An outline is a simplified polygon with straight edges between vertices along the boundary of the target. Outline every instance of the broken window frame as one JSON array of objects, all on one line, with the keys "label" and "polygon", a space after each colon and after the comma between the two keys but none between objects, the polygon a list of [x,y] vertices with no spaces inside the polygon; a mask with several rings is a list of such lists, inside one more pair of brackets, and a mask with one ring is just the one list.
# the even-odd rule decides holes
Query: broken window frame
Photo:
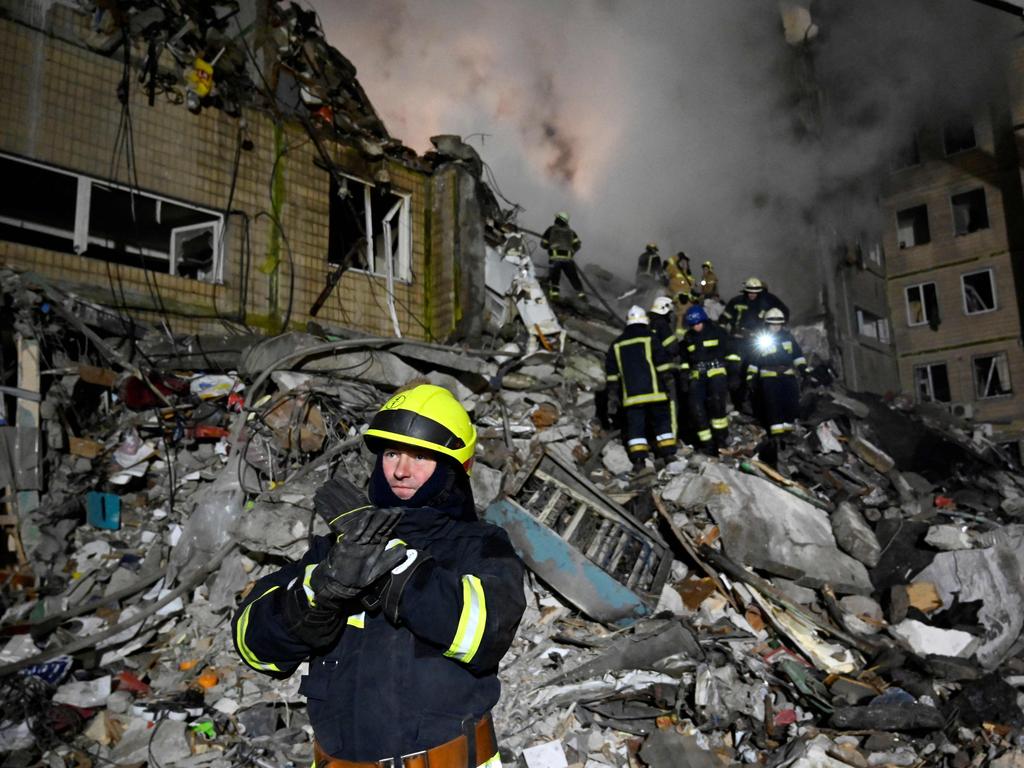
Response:
[{"label": "broken window frame", "polygon": [[[936,361],[934,362],[913,366],[913,374],[916,402],[921,403],[929,402],[952,403],[952,394],[949,384],[949,370],[946,361]],[[945,381],[945,388],[946,400],[936,395],[936,370],[940,367],[943,371],[943,377]]]},{"label": "broken window frame", "polygon": [[[971,367],[975,388],[976,400],[986,400],[1013,397],[1013,390],[1010,372],[1008,355],[1004,350],[988,354],[972,356]],[[1005,381],[1005,389],[987,395],[993,385],[996,374]],[[987,360],[987,371],[979,370],[979,366],[985,365]]]},{"label": "broken window frame", "polygon": [[[363,211],[362,234],[367,240],[361,247],[361,254],[366,266],[352,266],[352,271],[403,283],[412,283],[411,193],[397,190],[392,187],[380,187],[382,191],[397,199],[381,218],[381,239],[374,237],[374,210],[373,191],[378,186],[370,181],[336,170],[335,174],[350,183],[349,190],[351,195],[351,181],[363,187]],[[328,251],[328,264],[338,264],[329,260],[332,252]],[[392,258],[381,259],[389,251]],[[385,260],[384,265],[378,265],[378,260]],[[389,302],[394,300],[389,293]]]},{"label": "broken window frame", "polygon": [[[999,307],[994,270],[990,268],[985,268],[960,275],[961,291],[963,302],[963,309],[965,314],[971,316],[997,311]],[[978,302],[984,305],[984,299],[973,286],[968,285],[967,279],[971,277],[988,273],[989,284],[992,298],[992,305],[981,309],[971,309],[971,289]]]},{"label": "broken window frame", "polygon": [[[934,281],[929,281],[906,286],[904,290],[906,307],[906,311],[908,326],[913,327],[928,325],[935,321],[938,321],[938,317],[930,318],[928,310],[929,304],[925,296],[925,288],[930,285],[934,296],[934,305],[937,311],[938,305],[938,295],[937,286]],[[913,302],[911,298],[911,291],[916,288],[920,294],[921,319],[915,320],[912,310]]]},{"label": "broken window frame", "polygon": [[[41,169],[45,172],[76,180],[76,199],[73,214],[73,228],[69,230],[24,218],[6,216],[0,211],[0,224],[68,241],[67,253],[110,263],[122,263],[115,259],[98,254],[95,248],[91,254],[89,246],[112,251],[167,264],[167,270],[155,269],[142,263],[126,263],[128,267],[149,269],[157,273],[215,284],[223,284],[224,254],[224,213],[188,202],[40,162],[0,151],[0,159]],[[152,201],[158,218],[165,204],[189,210],[209,218],[205,221],[172,228],[167,236],[167,253],[137,243],[129,244],[137,236],[129,235],[124,242],[94,234],[95,225],[90,223],[95,190],[126,192],[134,209],[136,202]],[[210,231],[213,252],[210,270],[195,277],[176,274],[179,256],[177,243],[184,244],[183,235],[204,230]]]},{"label": "broken window frame", "polygon": [[878,241],[871,241],[865,250],[869,261],[873,264],[879,267],[883,266],[882,244]]},{"label": "broken window frame", "polygon": [[[950,195],[950,203],[954,237],[963,237],[981,231],[989,229],[991,225],[987,207],[987,196],[983,187],[978,187],[966,191]],[[958,210],[964,209],[967,213],[966,226],[961,229],[959,222]],[[980,207],[977,206],[980,198]],[[974,215],[978,217],[975,221]]]},{"label": "broken window frame", "polygon": [[877,315],[859,307],[855,307],[857,326],[857,330],[859,335],[882,344],[889,344],[891,339],[889,323],[888,319]]},{"label": "broken window frame", "polygon": [[[977,148],[977,132],[974,120],[965,114],[948,119],[943,125],[942,138],[944,154],[948,157]],[[952,133],[959,130],[964,135],[960,138]],[[970,132],[969,144],[965,139],[968,128]]]},{"label": "broken window frame", "polygon": [[[912,206],[896,211],[897,244],[900,249],[904,250],[931,243],[927,204],[922,204]],[[910,240],[903,238],[909,224],[909,230]],[[911,222],[906,221],[906,215],[911,215],[915,218]]]}]

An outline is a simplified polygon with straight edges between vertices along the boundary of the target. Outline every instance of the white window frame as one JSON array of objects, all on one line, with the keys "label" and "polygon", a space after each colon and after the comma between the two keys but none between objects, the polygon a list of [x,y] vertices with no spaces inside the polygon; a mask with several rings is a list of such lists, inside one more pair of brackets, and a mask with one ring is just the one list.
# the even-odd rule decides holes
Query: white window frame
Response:
[{"label": "white window frame", "polygon": [[[971,361],[971,371],[975,392],[975,396],[977,400],[991,400],[1005,398],[1011,398],[1014,396],[1012,379],[1010,373],[1009,357],[1005,351],[998,351],[996,352],[972,356]],[[976,375],[976,365],[978,361],[985,358],[990,358],[992,362],[989,369],[989,379],[991,379],[992,371],[998,364],[999,359],[1002,359],[1006,376],[1005,377],[1009,390],[1003,393],[992,395],[983,395],[979,390]]]},{"label": "white window frame", "polygon": [[[923,287],[930,285],[935,288],[936,300],[936,305],[938,302],[937,284],[933,281],[926,282],[905,286],[904,291],[907,321],[909,327],[918,327],[928,325],[931,319],[927,317],[927,304],[924,300],[924,296]],[[925,318],[921,321],[915,322],[911,313],[911,301],[909,297],[909,291],[914,288],[920,289],[921,297],[921,303]]]},{"label": "white window frame", "polygon": [[[913,373],[915,394],[915,398],[918,403],[929,402],[937,402],[941,403],[952,402],[952,392],[950,389],[950,401],[937,400],[935,396],[933,376],[933,368],[937,366],[942,366],[946,368],[947,388],[949,387],[949,367],[947,361],[935,361],[933,362],[913,366]],[[917,376],[919,371],[927,371],[927,381],[928,399],[923,399],[918,385],[919,381]]]},{"label": "white window frame", "polygon": [[[983,269],[961,274],[960,279],[964,315],[974,316],[997,311],[999,306],[997,289],[994,270],[990,268]],[[971,311],[968,304],[966,278],[973,275],[981,274],[987,272],[989,275],[989,280],[992,288],[993,306],[986,309]]]},{"label": "white window frame", "polygon": [[[105,238],[89,235],[89,226],[93,188],[99,187],[122,191],[139,196],[156,200],[158,214],[163,203],[193,210],[214,217],[211,221],[191,226],[212,227],[214,252],[211,276],[197,279],[203,282],[222,284],[223,280],[224,245],[222,235],[224,224],[223,213],[193,204],[121,184],[62,169],[51,165],[0,152],[0,157],[15,162],[40,168],[48,172],[70,177],[76,179],[77,187],[74,230],[70,231],[0,215],[0,223],[68,239],[75,253],[81,255],[86,253],[90,244],[110,248],[118,244]],[[172,231],[168,239],[168,252],[164,253],[147,248],[124,244],[123,249],[128,252],[168,261],[168,275],[179,277],[173,270],[175,261],[173,247],[174,233],[187,227],[182,227]]]},{"label": "white window frame", "polygon": [[882,244],[876,241],[869,245],[867,251],[868,257],[871,262],[877,266],[881,267],[883,265],[882,258]]},{"label": "white window frame", "polygon": [[[393,189],[388,190],[390,194],[399,199],[385,215],[382,220],[384,227],[384,249],[391,252],[391,257],[382,268],[378,268],[373,233],[373,212],[372,189],[377,186],[372,182],[343,172],[336,172],[339,176],[362,185],[364,206],[364,228],[366,235],[366,268],[353,267],[351,271],[382,277],[392,281],[408,284],[412,283],[411,258],[411,194]],[[393,241],[388,226],[394,215],[398,215],[397,242]]]},{"label": "white window frame", "polygon": [[[859,335],[879,342],[883,344],[890,344],[890,330],[888,318],[877,316],[867,310],[858,307],[856,308],[857,330]],[[873,319],[868,320],[868,316]]]}]

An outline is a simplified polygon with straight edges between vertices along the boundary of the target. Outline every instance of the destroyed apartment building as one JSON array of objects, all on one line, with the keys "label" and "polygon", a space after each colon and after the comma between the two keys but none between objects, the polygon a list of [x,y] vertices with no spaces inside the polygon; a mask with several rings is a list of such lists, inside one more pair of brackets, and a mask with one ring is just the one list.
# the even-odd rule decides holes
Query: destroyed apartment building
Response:
[{"label": "destroyed apartment building", "polygon": [[[327,532],[311,503],[315,490],[335,475],[365,486],[371,462],[360,431],[398,387],[425,380],[449,388],[468,409],[480,436],[472,479],[478,514],[506,530],[527,568],[527,612],[500,670],[502,697],[494,713],[503,765],[527,768],[979,766],[1024,767],[1024,478],[1013,456],[945,411],[815,383],[803,390],[797,436],[773,468],[757,459],[764,432],[745,412],[733,411],[729,455],[711,458],[687,450],[657,473],[637,478],[614,424],[601,425],[605,348],[619,332],[618,320],[595,308],[554,314],[538,288],[528,247],[479,183],[479,158],[454,137],[438,138],[436,152],[418,158],[388,136],[343,58],[325,43],[314,18],[287,2],[253,8],[222,3],[174,16],[170,4],[140,4],[85,15],[63,4],[5,7],[0,53],[11,84],[2,160],[28,178],[16,197],[4,192],[0,458],[6,549],[0,575],[0,766],[298,766],[312,760],[312,732],[299,672],[281,681],[261,675],[240,660],[231,637],[231,615],[257,579],[302,555],[312,535]],[[821,328],[796,329],[813,366],[830,358]],[[152,238],[110,230],[131,207]]]}]

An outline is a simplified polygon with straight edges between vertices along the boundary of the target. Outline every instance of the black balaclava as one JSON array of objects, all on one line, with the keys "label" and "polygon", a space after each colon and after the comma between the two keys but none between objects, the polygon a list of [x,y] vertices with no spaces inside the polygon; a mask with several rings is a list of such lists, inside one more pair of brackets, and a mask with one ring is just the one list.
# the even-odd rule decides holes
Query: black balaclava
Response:
[{"label": "black balaclava", "polygon": [[421,531],[425,533],[437,529],[453,520],[468,521],[477,520],[472,491],[468,478],[461,466],[446,456],[437,453],[437,465],[433,474],[409,499],[402,500],[391,489],[384,474],[381,454],[377,455],[369,483],[368,494],[371,503],[378,507],[399,507],[405,510],[402,520],[396,529],[396,533]]}]

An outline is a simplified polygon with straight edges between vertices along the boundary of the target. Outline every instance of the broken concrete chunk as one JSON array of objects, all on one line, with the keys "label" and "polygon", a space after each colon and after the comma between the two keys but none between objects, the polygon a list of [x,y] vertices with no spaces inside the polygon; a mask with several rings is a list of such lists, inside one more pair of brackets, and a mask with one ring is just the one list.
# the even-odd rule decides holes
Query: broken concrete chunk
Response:
[{"label": "broken concrete chunk", "polygon": [[949,551],[972,549],[972,538],[969,532],[963,526],[951,525],[937,525],[930,527],[925,537],[926,543],[940,550]]},{"label": "broken concrete chunk", "polygon": [[[721,531],[725,551],[732,559],[796,581],[803,586],[819,587],[828,582],[840,594],[867,594],[872,591],[865,565],[838,550],[827,513],[795,497],[771,482],[730,469],[721,464],[708,462],[702,469],[701,476],[679,491],[677,503],[684,507],[695,507],[705,504]],[[677,477],[668,486],[675,485]]]},{"label": "broken concrete chunk", "polygon": [[562,744],[558,741],[552,741],[523,749],[522,756],[526,768],[568,768],[568,764]]},{"label": "broken concrete chunk", "polygon": [[845,552],[869,567],[873,567],[878,564],[881,556],[881,548],[873,530],[869,527],[856,507],[848,501],[840,504],[831,517],[832,527],[835,538],[840,548]]},{"label": "broken concrete chunk", "polygon": [[887,473],[895,467],[895,463],[892,457],[875,445],[862,437],[858,436],[850,440],[849,444],[851,449],[864,461],[870,465],[879,472],[883,474]]},{"label": "broken concrete chunk", "polygon": [[920,655],[936,655],[950,657],[969,657],[979,643],[979,637],[957,630],[937,628],[912,619],[907,619],[889,628],[890,634],[904,642],[911,650]]},{"label": "broken concrete chunk", "polygon": [[848,629],[855,633],[868,635],[875,634],[881,630],[884,624],[882,607],[876,601],[869,597],[860,595],[851,595],[840,599],[839,604],[844,613],[844,618]]},{"label": "broken concrete chunk", "polygon": [[975,652],[984,669],[992,669],[1004,660],[1018,638],[1024,625],[1024,548],[1021,537],[1009,532],[995,532],[995,547],[939,553],[930,565],[918,574],[916,580],[934,582],[945,608],[950,608],[955,600],[962,602],[982,601],[978,617],[985,629],[985,638]]}]

